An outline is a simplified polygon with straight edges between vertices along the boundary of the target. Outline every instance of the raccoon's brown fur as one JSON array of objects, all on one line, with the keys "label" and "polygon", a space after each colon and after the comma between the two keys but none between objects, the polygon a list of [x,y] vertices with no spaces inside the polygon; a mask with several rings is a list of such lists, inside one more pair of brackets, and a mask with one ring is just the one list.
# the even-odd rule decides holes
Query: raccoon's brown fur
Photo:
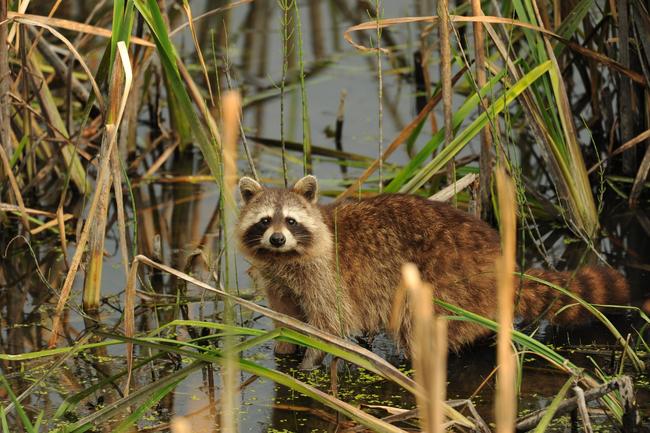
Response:
[{"label": "raccoon's brown fur", "polygon": [[[496,312],[495,260],[500,253],[500,240],[497,232],[486,223],[452,206],[411,195],[385,194],[358,200],[347,200],[318,206],[318,182],[313,176],[306,176],[288,190],[265,188],[250,178],[241,178],[240,188],[244,202],[238,225],[238,238],[241,250],[252,263],[252,277],[265,290],[271,308],[303,320],[325,331],[343,336],[365,333],[375,333],[388,327],[393,299],[400,281],[402,265],[407,262],[416,263],[423,280],[432,283],[436,298],[494,319]],[[629,290],[625,278],[614,270],[603,267],[586,267],[574,273],[531,269],[527,273],[569,289],[591,303],[602,304],[624,304],[628,302]],[[574,324],[589,318],[581,307],[571,307],[556,316],[559,308],[571,302],[558,296],[558,292],[542,284],[516,279],[519,285],[517,313],[530,321],[544,313],[555,323]],[[468,322],[449,321],[449,349],[456,350],[490,333],[486,328]],[[395,337],[401,347],[408,349],[412,330],[408,313]],[[322,360],[322,353],[308,349],[301,367],[310,368]],[[286,353],[296,349],[291,344],[279,343],[275,351]]]}]

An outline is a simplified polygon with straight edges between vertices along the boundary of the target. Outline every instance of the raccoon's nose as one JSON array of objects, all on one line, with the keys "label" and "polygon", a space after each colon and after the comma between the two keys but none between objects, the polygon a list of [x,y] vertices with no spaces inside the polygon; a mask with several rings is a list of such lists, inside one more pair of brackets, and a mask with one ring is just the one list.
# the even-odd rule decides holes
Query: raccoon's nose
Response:
[{"label": "raccoon's nose", "polygon": [[280,232],[276,232],[271,235],[269,240],[271,244],[275,247],[281,247],[285,244],[286,240],[285,236],[281,233]]}]

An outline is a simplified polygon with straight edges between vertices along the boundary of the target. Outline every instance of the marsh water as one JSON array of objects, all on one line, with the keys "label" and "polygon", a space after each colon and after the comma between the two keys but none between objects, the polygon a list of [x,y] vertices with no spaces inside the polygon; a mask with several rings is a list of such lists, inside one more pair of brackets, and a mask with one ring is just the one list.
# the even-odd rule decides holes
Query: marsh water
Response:
[{"label": "marsh water", "polygon": [[[377,60],[375,54],[357,52],[343,38],[344,30],[368,18],[368,4],[351,0],[299,1],[311,141],[317,147],[336,149],[333,131],[344,92],[342,150],[367,157],[348,164],[344,174],[336,158],[314,154],[314,170],[327,197],[341,191],[377,155],[380,135]],[[282,109],[278,85],[282,71],[281,12],[276,1],[258,0],[198,21],[196,30],[208,65],[217,59],[221,89],[229,82],[244,93],[243,127],[259,173],[264,183],[282,184],[282,167],[279,147],[283,115],[286,141],[303,142],[302,105],[297,70],[299,64],[297,41],[292,42],[287,89]],[[135,144],[141,149],[163,136],[158,147],[132,175],[134,208],[129,204],[129,230],[137,229],[137,251],[214,285],[216,263],[223,252],[219,250],[219,192],[215,184],[199,176],[209,174],[199,151],[191,146],[181,152],[178,147],[155,175],[142,179],[145,169],[177,141],[162,97],[162,106],[142,111]],[[520,232],[520,259],[529,265],[571,270],[595,249],[613,267],[625,273],[632,286],[635,305],[641,305],[648,294],[650,243],[650,220],[643,207],[633,212],[617,194],[607,190],[601,215],[603,235],[589,250],[571,234],[541,216],[534,230]],[[6,354],[21,354],[46,348],[43,330],[51,327],[51,291],[60,286],[65,266],[57,238],[33,239],[31,252],[23,243],[3,238],[0,272],[3,277],[1,351]],[[51,358],[20,362],[3,362],[3,372],[17,393],[44,377],[23,405],[35,414],[44,408],[46,421],[64,398],[121,371],[125,364],[123,346],[119,345],[84,352],[54,364]],[[240,430],[255,432],[271,431],[290,432],[332,431],[346,427],[346,422],[322,405],[270,381],[242,374]],[[417,91],[412,71],[420,26],[402,26],[384,30],[382,43],[395,46],[391,54],[382,57],[382,132],[384,148],[416,114]],[[214,295],[162,273],[150,271],[138,294],[136,324],[142,334],[174,319],[221,320],[222,305]],[[197,433],[219,430],[220,378],[218,367],[206,366],[189,375],[138,422],[138,431],[168,431],[168,423],[175,414],[188,417]],[[494,367],[494,348],[491,339],[448,358],[448,398],[471,399],[486,421],[492,420],[494,381],[489,379]],[[622,352],[606,329],[598,324],[571,330],[554,328],[542,322],[535,334],[578,365],[612,374]],[[125,277],[119,259],[115,211],[111,207],[102,282],[102,308],[94,317],[84,317],[77,308],[68,309],[65,330],[68,342],[75,341],[98,322],[110,328],[123,316]],[[378,416],[387,416],[386,407],[412,409],[415,400],[395,384],[346,364],[339,369],[338,396],[355,405],[363,405]],[[519,405],[521,413],[547,406],[568,378],[540,359],[524,358]],[[270,343],[243,353],[266,367],[282,369],[328,391],[331,385],[329,368],[307,373],[297,371],[297,358],[275,358]],[[524,124],[511,132],[524,178],[543,178],[539,151]],[[171,374],[186,361],[169,355],[149,362],[133,378],[136,390]],[[108,383],[86,398],[77,411],[79,418],[120,398],[119,385]],[[383,16],[392,17],[426,14],[434,8],[432,1],[383,2]],[[371,349],[410,374],[410,365],[384,335],[371,342]],[[187,30],[175,36],[173,42],[196,78],[201,75],[192,41]],[[265,304],[246,274],[247,263],[236,258],[238,294]],[[632,345],[642,324],[634,313],[618,314],[612,319],[625,336],[630,332]],[[647,418],[650,401],[645,375],[634,375],[641,416]],[[240,325],[270,330],[270,320],[241,310]],[[303,175],[301,153],[288,152],[289,179]],[[88,15],[91,4],[80,2],[62,13],[65,18],[79,20]],[[228,2],[190,1],[194,17]],[[180,8],[171,8],[171,29],[186,21]],[[408,161],[408,153],[399,149],[384,169]],[[79,305],[84,278],[77,277],[71,305]],[[463,151],[459,158],[474,158],[478,149],[478,141]],[[595,422],[605,432],[611,428],[605,417],[594,412]],[[554,424],[554,431],[570,431],[568,417]],[[437,59],[431,59],[430,81],[437,82]],[[152,355],[145,348],[135,348],[138,361]],[[594,140],[605,139],[605,128],[593,128]],[[422,145],[432,134],[424,131],[414,146]],[[245,174],[250,170],[243,155],[238,167]],[[177,338],[186,338],[186,327],[179,327]],[[80,215],[87,203],[73,203]],[[442,121],[440,110],[433,111],[439,125]],[[549,184],[540,194],[551,195],[552,188]],[[580,85],[569,96],[579,98]],[[74,243],[69,248],[68,257],[74,252]],[[361,42],[369,37],[356,35]]]}]

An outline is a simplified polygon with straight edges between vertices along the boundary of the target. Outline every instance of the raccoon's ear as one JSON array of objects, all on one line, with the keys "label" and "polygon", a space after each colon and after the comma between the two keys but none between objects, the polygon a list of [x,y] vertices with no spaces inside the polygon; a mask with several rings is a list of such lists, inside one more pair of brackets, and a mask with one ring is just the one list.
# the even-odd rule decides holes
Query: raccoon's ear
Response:
[{"label": "raccoon's ear", "polygon": [[319,188],[317,178],[311,175],[308,175],[297,181],[293,187],[293,191],[301,195],[311,203],[316,203],[318,199],[318,194]]},{"label": "raccoon's ear", "polygon": [[239,182],[239,187],[241,196],[244,202],[244,203],[248,203],[252,197],[262,190],[263,188],[258,182],[253,179],[249,177],[242,177]]}]

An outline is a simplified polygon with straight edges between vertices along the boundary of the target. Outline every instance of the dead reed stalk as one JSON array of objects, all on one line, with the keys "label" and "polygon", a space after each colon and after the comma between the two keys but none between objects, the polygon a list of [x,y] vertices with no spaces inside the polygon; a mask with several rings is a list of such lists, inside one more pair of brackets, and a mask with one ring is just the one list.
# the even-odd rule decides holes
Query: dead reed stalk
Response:
[{"label": "dead reed stalk", "polygon": [[498,317],[497,358],[498,368],[495,404],[495,414],[497,433],[510,433],[514,432],[517,405],[515,385],[516,370],[515,355],[512,349],[512,326],[514,311],[514,283],[516,240],[515,192],[512,180],[508,177],[503,168],[499,168],[496,173],[496,180],[498,195],[500,229],[502,248],[502,256],[496,260],[496,267],[498,290]]},{"label": "dead reed stalk", "polygon": [[[452,101],[451,51],[450,42],[450,20],[447,0],[438,0],[438,15],[440,19],[438,26],[439,33],[440,53],[441,58],[440,63],[440,75],[442,83],[442,94],[445,135],[444,146],[448,147],[453,140]],[[447,166],[447,180],[448,184],[455,182],[454,163],[452,159]]]},{"label": "dead reed stalk", "polygon": [[[480,135],[481,141],[481,148],[479,164],[480,169],[478,213],[482,219],[487,220],[490,214],[491,204],[490,192],[491,188],[493,159],[492,152],[492,139],[490,126],[489,122],[481,131]],[[487,81],[485,51],[485,46],[483,26],[482,22],[474,22],[473,26],[474,34],[474,45],[476,65],[476,75],[477,85],[479,89],[484,87]],[[476,16],[482,16],[483,13],[480,0],[472,0],[472,14]],[[479,104],[479,114],[490,104],[484,97],[484,103]]]},{"label": "dead reed stalk", "polygon": [[227,91],[222,98],[223,114],[224,129],[223,127],[224,145],[224,182],[225,180],[224,188],[228,191],[233,192],[237,182],[237,169],[236,165],[237,153],[237,144],[239,129],[241,102],[241,97],[238,91]]},{"label": "dead reed stalk", "polygon": [[[7,33],[8,23],[6,22],[8,9],[8,0],[0,0],[0,20],[3,24],[0,25],[0,146],[3,146],[7,154],[11,148],[10,143],[10,123],[9,86],[10,79],[9,60],[8,52],[9,46],[7,43]],[[7,168],[3,166],[3,171]]]},{"label": "dead reed stalk", "polygon": [[378,89],[378,157],[377,159],[379,163],[378,171],[379,177],[379,193],[383,193],[383,161],[382,157],[383,153],[383,82],[381,53],[381,29],[379,25],[379,22],[381,18],[381,4],[380,0],[375,0],[375,13],[377,21],[376,36],[376,42],[377,46],[376,55],[377,67]]},{"label": "dead reed stalk", "polygon": [[444,404],[446,396],[447,323],[445,319],[438,317],[434,317],[433,300],[433,287],[421,281],[419,271],[414,264],[409,263],[404,265],[402,269],[403,286],[407,289],[414,330],[414,336],[411,349],[417,384],[421,392],[417,394],[418,405],[420,409],[423,431],[434,433],[442,433],[444,429]]},{"label": "dead reed stalk", "polygon": [[[223,190],[222,194],[224,202],[224,231],[231,234],[234,223],[234,215],[236,211],[234,203],[233,195],[237,181],[237,143],[240,124],[241,100],[239,92],[235,91],[228,91],[222,98],[223,120],[223,134],[224,138],[223,147]],[[237,380],[239,372],[238,365],[233,349],[236,344],[235,337],[229,335],[224,338],[224,350],[225,360],[222,372],[223,383],[222,394],[221,431],[228,433],[233,433],[237,431],[238,407],[238,387]],[[227,325],[233,325],[235,316],[234,303],[224,300],[224,319]],[[226,275],[226,292],[229,291],[232,280]],[[230,267],[226,262],[226,274],[228,274]],[[226,251],[226,261],[230,260]],[[229,235],[226,234],[226,242]]]}]

